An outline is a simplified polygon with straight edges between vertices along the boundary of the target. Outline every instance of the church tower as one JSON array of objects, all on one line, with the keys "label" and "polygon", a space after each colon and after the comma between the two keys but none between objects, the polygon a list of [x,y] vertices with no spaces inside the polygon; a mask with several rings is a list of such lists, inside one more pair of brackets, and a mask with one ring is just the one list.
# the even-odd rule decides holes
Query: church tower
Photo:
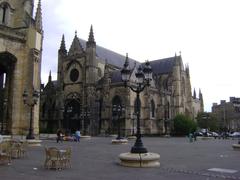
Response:
[{"label": "church tower", "polygon": [[[35,16],[33,16],[34,0],[1,0],[0,3],[0,95],[1,93],[0,118],[1,122],[0,127],[1,133],[22,134],[22,135],[27,134],[30,126],[30,107],[24,104],[22,94],[26,91],[28,95],[27,102],[31,104],[33,91],[40,91],[40,82],[41,62],[42,50],[43,34],[42,19],[41,0],[38,2]],[[39,98],[37,104],[33,106],[32,115],[32,125],[34,134],[39,134]]]},{"label": "church tower", "polygon": [[178,114],[183,112],[182,102],[181,93],[181,66],[182,62],[181,60],[181,56],[177,56],[175,53],[175,59],[173,68],[172,77],[173,75],[173,80],[172,85],[173,83],[173,90],[174,88],[173,92],[174,102],[175,110],[174,115]]},{"label": "church tower", "polygon": [[86,60],[86,64],[88,68],[87,77],[87,84],[92,84],[96,83],[98,79],[97,78],[97,69],[96,52],[96,43],[94,37],[93,31],[93,27],[91,26],[88,40],[86,44],[86,56],[87,54]]}]

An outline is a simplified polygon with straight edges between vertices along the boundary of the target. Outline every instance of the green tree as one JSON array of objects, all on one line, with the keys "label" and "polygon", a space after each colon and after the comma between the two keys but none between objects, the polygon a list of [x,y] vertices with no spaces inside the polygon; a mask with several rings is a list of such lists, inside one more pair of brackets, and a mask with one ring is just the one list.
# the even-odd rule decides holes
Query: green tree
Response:
[{"label": "green tree", "polygon": [[191,118],[187,116],[182,114],[178,114],[174,119],[174,129],[175,135],[188,135],[189,133],[193,133],[197,128],[197,124],[192,120],[191,119]]},{"label": "green tree", "polygon": [[201,112],[203,113],[199,113],[197,117],[197,124],[199,128],[209,129],[211,131],[218,131],[219,129],[219,123],[218,125],[217,120],[215,116],[211,113],[205,112]]}]

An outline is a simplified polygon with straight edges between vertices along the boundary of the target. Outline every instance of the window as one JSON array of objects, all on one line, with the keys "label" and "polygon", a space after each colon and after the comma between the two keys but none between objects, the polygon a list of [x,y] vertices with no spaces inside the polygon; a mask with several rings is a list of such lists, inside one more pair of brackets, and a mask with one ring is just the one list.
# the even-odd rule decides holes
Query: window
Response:
[{"label": "window", "polygon": [[71,70],[70,75],[70,79],[72,82],[76,82],[78,80],[79,76],[79,71],[75,68]]},{"label": "window", "polygon": [[0,6],[0,24],[4,24],[7,25],[8,23],[10,11],[10,6],[6,3],[2,3]]},{"label": "window", "polygon": [[6,73],[2,73],[4,74],[0,75],[0,89],[3,88],[5,88],[6,84]]},{"label": "window", "polygon": [[155,105],[154,100],[151,100],[151,114],[150,114],[153,119],[155,116]]},{"label": "window", "polygon": [[170,106],[169,101],[165,107],[164,116],[165,120],[170,118]]}]

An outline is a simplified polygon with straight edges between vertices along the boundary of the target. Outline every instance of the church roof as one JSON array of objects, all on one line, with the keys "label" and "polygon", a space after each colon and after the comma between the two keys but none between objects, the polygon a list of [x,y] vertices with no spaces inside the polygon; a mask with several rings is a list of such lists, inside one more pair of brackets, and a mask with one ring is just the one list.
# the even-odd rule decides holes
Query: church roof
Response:
[{"label": "church roof", "polygon": [[118,82],[122,82],[121,74],[120,70],[118,70],[113,72],[112,71],[111,78],[111,82],[114,83]]},{"label": "church roof", "polygon": [[[105,61],[106,59],[109,65],[110,64],[115,66],[119,68],[122,68],[125,61],[126,57],[122,55],[110,50],[105,48],[98,45],[96,47],[96,53],[99,58]],[[138,62],[136,60],[129,58],[129,62],[131,67],[134,67],[134,64],[136,61],[138,65]],[[86,48],[86,41],[82,39],[79,39],[81,44],[82,44],[83,48]]]},{"label": "church roof", "polygon": [[[100,57],[100,59],[105,60],[107,59],[108,64],[114,65],[115,66],[119,68],[122,68],[126,57],[122,55],[110,50],[103,47],[97,45],[96,48],[96,52],[98,57]],[[174,56],[172,57],[161,59],[150,61],[150,64],[152,68],[154,74],[166,74],[172,72],[173,67],[175,63],[176,57]],[[133,59],[129,58],[130,67],[133,68],[136,61],[137,66],[141,64],[143,65],[145,63],[141,63]],[[120,73],[119,75],[120,72],[116,73],[113,73],[113,77],[114,76],[112,79],[113,80],[119,79]],[[83,48],[86,48],[86,41],[82,39],[80,39],[81,45],[82,43]]]},{"label": "church roof", "polygon": [[171,57],[157,60],[151,61],[150,60],[150,64],[152,68],[153,73],[156,74],[166,74],[172,72],[173,67],[175,64],[176,57],[174,56],[175,57]]},{"label": "church roof", "polygon": [[[104,61],[105,60],[107,60],[107,63],[115,66],[121,69],[122,68],[125,61],[126,57],[111,50],[105,48],[98,45],[96,45],[96,53],[99,58]],[[178,58],[181,56],[174,56],[172,57],[166,58],[150,61],[150,64],[152,68],[153,72],[153,74],[166,74],[171,73],[176,62],[176,58]],[[121,82],[121,75],[120,71],[115,71],[111,73],[111,77],[112,83],[115,82]],[[137,68],[140,64],[144,65],[144,63],[141,63],[133,59],[129,58],[129,62],[131,69],[132,67],[133,69],[135,61]],[[82,39],[79,39],[84,49],[86,48],[86,41]]]}]

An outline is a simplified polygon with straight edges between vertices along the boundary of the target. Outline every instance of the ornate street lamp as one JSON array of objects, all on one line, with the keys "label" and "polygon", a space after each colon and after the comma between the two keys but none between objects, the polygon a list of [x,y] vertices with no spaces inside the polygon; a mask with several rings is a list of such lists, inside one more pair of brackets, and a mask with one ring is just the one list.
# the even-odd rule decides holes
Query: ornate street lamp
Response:
[{"label": "ornate street lamp", "polygon": [[134,145],[131,149],[131,153],[146,153],[148,152],[146,148],[143,145],[141,138],[140,121],[140,99],[139,94],[146,88],[144,87],[150,86],[150,83],[152,79],[152,69],[149,62],[147,61],[145,64],[143,70],[141,65],[139,66],[137,71],[135,74],[135,75],[137,79],[137,87],[133,87],[129,85],[128,84],[129,79],[130,81],[131,71],[131,70],[129,66],[128,54],[126,57],[126,60],[122,70],[121,71],[122,80],[124,83],[125,87],[129,87],[132,91],[136,93],[137,97],[136,101],[137,111],[136,113],[137,117],[137,132],[136,137],[137,137],[136,141]]},{"label": "ornate street lamp", "polygon": [[80,113],[80,116],[82,123],[83,136],[84,135],[88,134],[87,133],[87,126],[89,122],[89,118],[91,114],[89,109],[86,107],[83,108],[84,111]]},{"label": "ornate street lamp", "polygon": [[69,132],[69,136],[71,133],[70,122],[71,118],[71,114],[73,110],[73,107],[72,106],[68,106],[66,107],[67,119],[67,133],[68,131],[67,135]]},{"label": "ornate street lamp", "polygon": [[120,118],[122,114],[123,110],[124,112],[124,107],[122,105],[118,104],[119,105],[113,105],[113,113],[116,114],[118,119],[117,118],[118,124],[118,135],[116,139],[116,140],[120,140],[124,138],[121,137],[120,126]]},{"label": "ornate street lamp", "polygon": [[29,98],[28,92],[25,89],[24,92],[22,95],[24,104],[30,107],[30,119],[29,132],[27,136],[26,135],[26,139],[35,139],[33,131],[33,109],[34,107],[37,103],[39,96],[39,92],[37,90],[33,90],[33,93],[30,101],[28,98]]}]

